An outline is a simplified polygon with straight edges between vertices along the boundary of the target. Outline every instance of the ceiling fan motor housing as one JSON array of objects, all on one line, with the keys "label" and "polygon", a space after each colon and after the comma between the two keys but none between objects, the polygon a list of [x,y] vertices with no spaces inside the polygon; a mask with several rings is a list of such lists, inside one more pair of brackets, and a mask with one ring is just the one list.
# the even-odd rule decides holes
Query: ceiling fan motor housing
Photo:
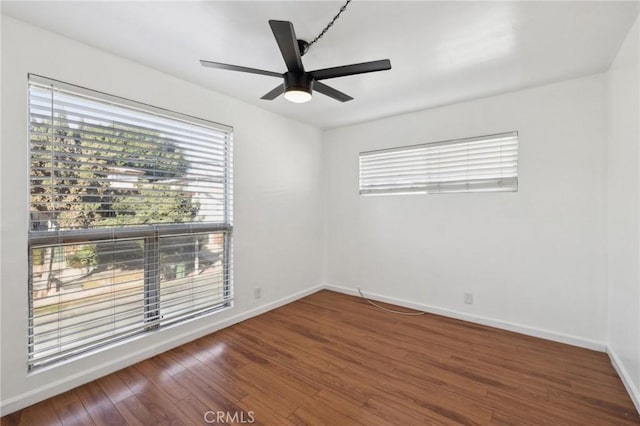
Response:
[{"label": "ceiling fan motor housing", "polygon": [[284,75],[284,86],[285,92],[292,90],[304,91],[310,94],[312,93],[314,80],[310,73],[302,72],[286,72]]},{"label": "ceiling fan motor housing", "polygon": [[304,40],[298,39],[297,42],[299,50],[301,56],[304,56],[307,52],[309,47],[309,43]]}]

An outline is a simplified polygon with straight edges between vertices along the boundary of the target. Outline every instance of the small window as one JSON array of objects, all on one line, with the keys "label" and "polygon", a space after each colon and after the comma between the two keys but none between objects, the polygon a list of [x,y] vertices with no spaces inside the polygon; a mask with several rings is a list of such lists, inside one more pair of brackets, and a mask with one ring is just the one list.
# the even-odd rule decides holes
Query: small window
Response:
[{"label": "small window", "polygon": [[230,306],[232,299],[232,133],[229,127],[168,111],[49,79],[31,75],[29,80],[30,198],[29,262],[29,320],[28,365],[31,369],[112,344],[119,340],[202,315]]},{"label": "small window", "polygon": [[373,151],[363,152],[359,154],[359,182],[361,195],[373,195],[418,193],[517,191],[518,185],[518,132],[510,132],[501,134],[431,143]]}]

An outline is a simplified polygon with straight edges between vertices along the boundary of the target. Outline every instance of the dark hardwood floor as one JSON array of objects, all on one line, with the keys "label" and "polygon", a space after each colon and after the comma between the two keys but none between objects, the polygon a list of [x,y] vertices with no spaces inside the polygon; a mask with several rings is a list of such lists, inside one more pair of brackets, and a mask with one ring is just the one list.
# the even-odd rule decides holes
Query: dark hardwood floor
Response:
[{"label": "dark hardwood floor", "polygon": [[344,425],[497,424],[607,425],[640,424],[640,418],[606,354],[433,315],[403,316],[386,313],[357,298],[326,291],[322,291],[301,300],[177,348],[85,385],[2,418],[2,425],[27,424],[119,425],[124,424],[206,424],[204,416],[218,424],[255,420],[255,424],[275,425],[326,424]]}]

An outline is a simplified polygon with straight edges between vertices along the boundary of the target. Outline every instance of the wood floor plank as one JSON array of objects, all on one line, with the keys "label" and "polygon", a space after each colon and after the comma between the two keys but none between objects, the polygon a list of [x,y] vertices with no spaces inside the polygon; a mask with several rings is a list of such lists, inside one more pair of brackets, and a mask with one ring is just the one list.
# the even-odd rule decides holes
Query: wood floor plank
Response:
[{"label": "wood floor plank", "polygon": [[399,377],[395,382],[387,382],[380,390],[390,391],[412,403],[438,415],[463,424],[486,424],[491,420],[492,412],[491,408],[485,403],[474,399],[470,399],[458,393],[450,391],[443,387],[432,384],[424,381],[419,383],[403,380]]},{"label": "wood floor plank", "polygon": [[348,415],[338,411],[332,407],[327,405],[320,401],[312,400],[302,407],[296,410],[293,415],[298,421],[298,425],[301,420],[303,424],[314,425],[363,425]]},{"label": "wood floor plank", "polygon": [[136,364],[132,367],[139,371],[154,387],[161,389],[168,396],[170,400],[180,400],[186,398],[190,395],[188,388],[180,383],[171,375],[160,368],[151,359]]},{"label": "wood floor plank", "polygon": [[113,374],[101,378],[95,381],[102,389],[105,393],[109,397],[113,404],[116,404],[124,399],[131,397],[133,393],[129,387],[125,384],[119,376]]},{"label": "wood floor plank", "polygon": [[321,403],[325,406],[331,407],[340,413],[345,415],[353,419],[353,423],[358,423],[369,426],[386,426],[387,423],[375,415],[375,410],[365,407],[366,401],[361,402],[361,403],[353,399],[347,398],[342,394],[329,389],[322,389],[314,398],[317,402]]},{"label": "wood floor plank", "polygon": [[182,400],[177,404],[177,408],[183,413],[183,418],[185,422],[190,423],[194,425],[204,424],[205,422],[204,417],[207,412],[212,410],[214,408],[208,406],[199,399],[193,395],[189,396],[189,397]]},{"label": "wood floor plank", "polygon": [[[437,407],[425,405],[421,401],[412,399],[394,392],[383,392],[381,391],[369,400],[367,404],[376,407],[383,417],[389,417],[393,418],[402,414],[409,414],[413,420],[406,421],[409,424],[427,424],[448,425],[471,424],[478,424],[467,419],[465,424],[462,421],[462,416],[459,416],[454,412],[449,413],[438,409]],[[403,423],[393,423],[396,424],[405,424]]]},{"label": "wood floor plank", "polygon": [[640,425],[640,417],[606,354],[436,315],[400,316],[381,311],[358,298],[327,291],[321,291],[308,297],[168,351],[70,391],[3,417],[2,425],[94,425],[205,424],[205,414],[225,417],[218,424],[225,424],[254,413],[256,424],[271,425],[421,425],[425,424],[518,425]]},{"label": "wood floor plank", "polygon": [[106,393],[104,393],[98,383],[94,381],[80,387],[75,390],[92,420],[99,426],[105,425],[126,424],[126,421],[117,409]]},{"label": "wood floor plank", "polygon": [[83,404],[75,392],[76,391],[68,391],[51,399],[51,401],[61,422],[65,426],[88,426],[95,425],[95,423],[84,408]]},{"label": "wood floor plank", "polygon": [[570,411],[558,410],[548,406],[546,398],[535,397],[531,397],[521,393],[498,389],[489,389],[487,395],[487,401],[493,409],[492,422],[496,423],[517,424],[542,424],[553,425],[557,424],[566,425],[579,425],[584,426],[591,423],[585,423],[582,413],[575,413]]},{"label": "wood floor plank", "polygon": [[630,410],[628,406],[615,402],[606,401],[601,397],[586,396],[567,391],[562,391],[553,389],[549,391],[549,400],[550,404],[562,410],[571,411],[579,411],[586,417],[593,419],[600,418],[603,423],[620,424],[630,424],[637,417],[635,411]]},{"label": "wood floor plank", "polygon": [[164,373],[172,376],[184,370],[185,368],[181,363],[177,362],[166,353],[162,353],[150,359],[151,363],[155,365],[158,369]]},{"label": "wood floor plank", "polygon": [[180,403],[168,397],[166,390],[152,385],[144,388],[143,390],[135,395],[135,399],[146,408],[146,412],[155,420],[150,424],[185,425],[190,424],[184,418],[182,413],[176,406]]},{"label": "wood floor plank", "polygon": [[415,383],[426,383],[437,386],[452,392],[456,392],[469,398],[475,400],[481,400],[486,396],[488,385],[475,381],[466,376],[444,368],[437,368],[446,365],[442,363],[422,365],[418,364],[408,363],[394,368],[394,372],[400,377],[411,379]]},{"label": "wood floor plank", "polygon": [[154,424],[158,424],[158,421],[151,412],[133,393],[131,396],[122,400],[115,404],[117,408],[125,419],[128,425],[137,425],[142,426]]},{"label": "wood floor plank", "polygon": [[386,395],[380,394],[371,398],[365,403],[364,408],[370,411],[375,416],[384,422],[388,425],[419,425],[430,424],[453,425],[457,423],[443,418],[437,420],[426,416],[414,409],[409,409],[404,405],[399,403]]},{"label": "wood floor plank", "polygon": [[4,417],[0,421],[0,425],[38,425],[51,426],[62,425],[51,400],[45,400],[18,412]]},{"label": "wood floor plank", "polygon": [[256,393],[253,395],[249,395],[241,400],[238,405],[247,415],[245,418],[249,418],[249,414],[255,420],[255,424],[260,425],[274,425],[289,426],[294,424],[287,418],[293,414],[294,409],[284,409],[273,403],[274,401],[266,395]]},{"label": "wood floor plank", "polygon": [[231,401],[236,401],[245,397],[246,393],[233,379],[236,377],[233,372],[227,373],[225,370],[212,367],[205,362],[192,363],[190,368],[173,376],[184,388],[189,388],[193,377],[197,377],[199,383],[212,389],[221,396]]}]

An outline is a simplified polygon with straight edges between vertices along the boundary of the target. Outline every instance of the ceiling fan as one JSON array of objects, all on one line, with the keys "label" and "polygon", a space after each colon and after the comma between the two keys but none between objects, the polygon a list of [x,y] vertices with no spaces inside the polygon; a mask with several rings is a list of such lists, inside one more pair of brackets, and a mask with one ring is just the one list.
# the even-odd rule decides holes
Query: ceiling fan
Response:
[{"label": "ceiling fan", "polygon": [[203,60],[199,61],[206,67],[230,70],[282,78],[283,83],[267,93],[260,99],[272,100],[283,94],[287,100],[297,103],[310,101],[314,90],[341,102],[351,101],[352,97],[319,81],[328,79],[352,75],[387,70],[391,69],[391,64],[389,59],[380,60],[322,69],[311,71],[305,71],[302,61],[302,57],[307,51],[310,44],[303,40],[297,40],[292,22],[287,21],[269,20],[269,24],[272,30],[287,67],[287,72],[281,73]]}]

